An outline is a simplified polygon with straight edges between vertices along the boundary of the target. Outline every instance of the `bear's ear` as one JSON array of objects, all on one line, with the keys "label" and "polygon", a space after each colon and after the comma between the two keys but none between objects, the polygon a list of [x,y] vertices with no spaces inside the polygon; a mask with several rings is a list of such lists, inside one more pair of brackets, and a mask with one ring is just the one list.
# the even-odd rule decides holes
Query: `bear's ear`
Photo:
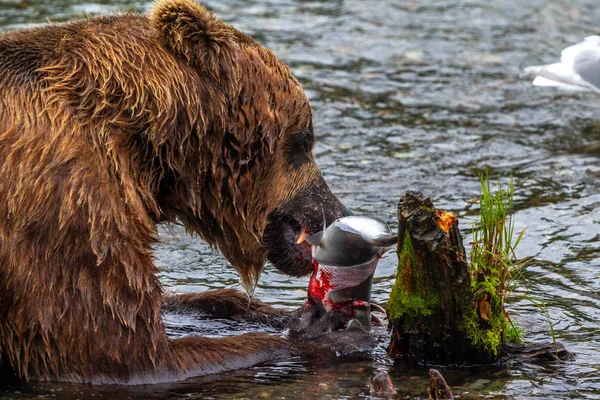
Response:
[{"label": "bear's ear", "polygon": [[215,58],[225,52],[235,41],[235,31],[232,27],[218,19],[204,7],[198,4],[193,0],[158,0],[150,16],[153,27],[159,31],[167,47],[176,54],[184,58],[190,63],[210,69],[214,68]]}]

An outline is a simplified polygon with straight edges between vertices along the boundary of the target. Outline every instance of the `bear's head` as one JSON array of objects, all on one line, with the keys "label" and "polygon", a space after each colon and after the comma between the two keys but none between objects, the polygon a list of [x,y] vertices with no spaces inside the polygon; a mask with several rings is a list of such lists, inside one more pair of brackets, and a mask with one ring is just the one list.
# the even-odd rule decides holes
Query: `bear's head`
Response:
[{"label": "bear's head", "polygon": [[182,69],[193,71],[189,90],[197,90],[199,113],[189,127],[199,143],[189,140],[191,148],[198,147],[198,162],[189,164],[199,171],[199,175],[192,174],[188,166],[170,180],[175,196],[166,196],[161,208],[171,213],[188,227],[219,248],[241,275],[245,288],[252,290],[267,258],[279,270],[293,276],[304,276],[313,271],[309,244],[305,242],[298,244],[301,232],[312,233],[321,230],[324,216],[328,224],[349,212],[331,192],[313,158],[312,151],[314,141],[311,108],[301,86],[286,66],[269,51],[249,37],[216,18],[203,7],[190,0],[163,0],[157,4],[151,15],[152,26],[157,30],[161,44],[180,61]]}]

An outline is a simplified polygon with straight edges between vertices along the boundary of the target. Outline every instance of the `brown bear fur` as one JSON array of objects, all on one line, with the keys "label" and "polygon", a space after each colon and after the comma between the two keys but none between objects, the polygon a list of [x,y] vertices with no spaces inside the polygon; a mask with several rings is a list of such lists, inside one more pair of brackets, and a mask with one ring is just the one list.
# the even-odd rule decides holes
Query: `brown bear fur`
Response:
[{"label": "brown bear fur", "polygon": [[191,0],[161,0],[149,16],[127,14],[101,17],[0,34],[0,264],[0,356],[23,378],[104,382],[153,382],[241,367],[287,354],[287,345],[282,338],[259,334],[220,339],[193,337],[168,340],[161,318],[162,291],[150,249],[157,241],[157,222],[179,223],[219,248],[240,274],[246,288],[254,286],[267,256],[261,239],[270,214],[323,177],[312,159],[294,168],[283,155],[295,133],[312,130],[311,109],[302,89],[284,64],[252,39],[219,20]]}]

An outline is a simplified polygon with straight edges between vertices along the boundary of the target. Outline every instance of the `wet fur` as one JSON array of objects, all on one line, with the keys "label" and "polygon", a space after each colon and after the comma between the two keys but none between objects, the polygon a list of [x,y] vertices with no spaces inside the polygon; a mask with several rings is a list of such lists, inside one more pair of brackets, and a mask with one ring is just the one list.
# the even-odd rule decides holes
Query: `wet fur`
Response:
[{"label": "wet fur", "polygon": [[[245,288],[252,289],[267,257],[262,235],[271,215],[310,187],[322,187],[322,177],[309,152],[307,162],[287,156],[296,134],[312,133],[311,108],[299,84],[275,56],[247,36],[219,20],[191,0],[161,0],[149,17],[131,14],[108,16],[0,34],[0,233],[0,353],[21,378],[94,382],[154,382],[242,367],[289,354],[289,346],[282,338],[260,334],[220,339],[193,337],[168,340],[161,318],[163,295],[151,251],[157,240],[157,222],[179,223],[221,250],[241,276]],[[184,298],[166,303],[181,306],[198,300]]]},{"label": "wet fur", "polygon": [[199,314],[205,317],[221,318],[243,322],[251,322],[281,330],[285,328],[293,313],[287,309],[275,308],[262,302],[257,299],[234,289],[223,289],[210,291],[198,294],[194,293],[188,293],[175,296],[167,296],[163,303],[163,311],[170,312]]}]

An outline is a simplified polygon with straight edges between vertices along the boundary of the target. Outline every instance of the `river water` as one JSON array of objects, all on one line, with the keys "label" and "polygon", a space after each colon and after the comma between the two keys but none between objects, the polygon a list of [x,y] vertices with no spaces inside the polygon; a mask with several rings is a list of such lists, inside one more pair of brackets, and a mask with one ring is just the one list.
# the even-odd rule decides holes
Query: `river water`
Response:
[{"label": "river water", "polygon": [[[576,355],[575,361],[548,365],[528,365],[504,369],[474,369],[466,371],[443,371],[455,394],[463,398],[600,398],[600,126],[594,126],[600,106],[600,97],[592,94],[575,94],[534,87],[519,75],[523,66],[556,61],[561,49],[599,31],[600,11],[597,0],[397,1],[212,0],[205,2],[219,17],[253,36],[287,63],[303,85],[313,107],[316,136],[315,157],[333,191],[356,213],[382,217],[395,227],[396,202],[407,189],[420,190],[432,198],[437,207],[454,211],[460,219],[466,243],[476,210],[468,201],[479,195],[477,171],[487,165],[493,177],[500,176],[504,184],[514,175],[517,229],[528,228],[517,255],[533,259],[524,272],[530,295],[546,302],[557,339]],[[387,370],[401,398],[426,398],[427,369],[391,362],[382,348],[363,356],[322,360],[293,359],[217,376],[194,379],[174,384],[142,387],[100,387],[48,384],[3,388],[0,398],[54,397],[59,398],[269,398],[306,399],[368,398],[367,382],[376,370]],[[226,287],[240,288],[239,280],[222,256],[176,227],[161,227],[162,243],[155,249],[163,284],[168,291],[193,292]],[[146,12],[151,2],[120,0],[1,0],[0,5],[0,31],[116,11]],[[307,280],[290,279],[266,266],[255,295],[279,307],[297,307],[305,300]],[[549,327],[543,313],[529,301],[523,288],[513,294],[509,310],[530,341],[549,341]],[[256,330],[255,326],[197,320],[167,315],[169,330],[173,337],[200,330],[212,336]],[[392,252],[382,259],[376,273],[373,296],[384,303],[394,280],[396,257]]]}]

